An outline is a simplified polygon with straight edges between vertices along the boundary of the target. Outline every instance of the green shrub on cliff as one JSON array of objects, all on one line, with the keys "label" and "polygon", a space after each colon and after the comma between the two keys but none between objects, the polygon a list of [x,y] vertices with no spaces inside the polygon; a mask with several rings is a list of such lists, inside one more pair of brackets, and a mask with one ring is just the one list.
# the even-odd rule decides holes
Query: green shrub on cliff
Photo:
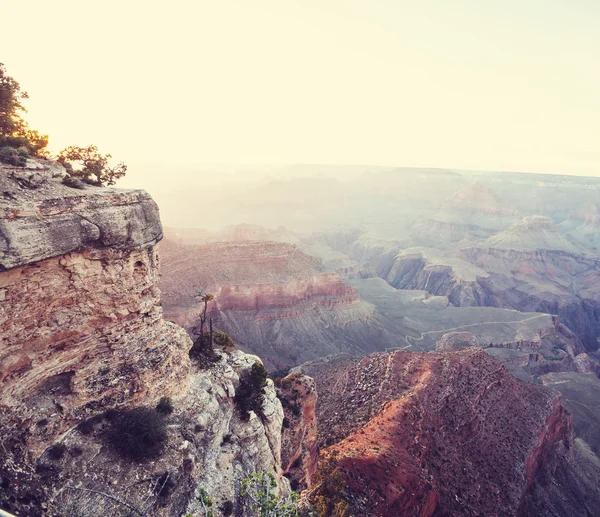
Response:
[{"label": "green shrub on cliff", "polygon": [[[45,149],[48,143],[48,136],[31,129],[21,115],[27,112],[22,102],[28,98],[28,94],[22,90],[18,82],[13,78],[7,75],[4,64],[0,63],[0,147],[8,147],[25,151],[29,154],[39,156],[45,155]],[[0,161],[5,161],[1,156]]]},{"label": "green shrub on cliff", "polygon": [[26,164],[28,153],[23,149],[17,149],[10,147],[6,146],[0,148],[0,162],[10,165],[13,165],[19,167],[24,167]]},{"label": "green shrub on cliff", "polygon": [[278,490],[278,486],[273,473],[254,472],[248,477],[242,480],[240,495],[247,509],[251,510],[251,515],[255,515],[258,517],[296,517],[298,514],[297,504],[299,499],[297,494],[292,492],[288,498],[281,499],[277,496]]},{"label": "green shrub on cliff", "polygon": [[345,494],[347,487],[343,474],[339,467],[337,457],[335,455],[322,459],[319,463],[315,486],[311,492],[310,499],[312,504],[320,517],[351,517],[351,512],[350,507],[345,498]]},{"label": "green shrub on cliff", "polygon": [[92,185],[98,186],[102,186],[106,185],[110,186],[115,184],[116,180],[124,176],[127,170],[127,166],[122,162],[114,166],[109,165],[110,154],[103,155],[99,153],[97,146],[92,145],[85,147],[70,146],[62,150],[56,159],[66,168],[70,175]]},{"label": "green shrub on cliff", "polygon": [[243,375],[238,388],[236,392],[235,401],[240,411],[242,420],[249,420],[251,411],[261,415],[264,398],[264,389],[267,383],[268,372],[261,363],[257,361],[253,365],[250,371]]}]

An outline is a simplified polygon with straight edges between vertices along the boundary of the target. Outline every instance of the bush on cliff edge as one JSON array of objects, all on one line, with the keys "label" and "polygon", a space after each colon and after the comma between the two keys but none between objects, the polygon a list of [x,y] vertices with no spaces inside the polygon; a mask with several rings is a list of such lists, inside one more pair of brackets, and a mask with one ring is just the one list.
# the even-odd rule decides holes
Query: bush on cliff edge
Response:
[{"label": "bush on cliff edge", "polygon": [[253,365],[250,371],[240,378],[240,383],[235,396],[235,401],[240,411],[242,420],[249,420],[251,411],[261,415],[264,398],[265,388],[267,385],[267,380],[268,372],[261,363],[257,361]]},{"label": "bush on cliff edge", "polygon": [[122,411],[112,423],[107,436],[109,443],[123,456],[138,461],[157,457],[163,452],[167,437],[167,426],[164,418],[153,409],[143,407]]}]

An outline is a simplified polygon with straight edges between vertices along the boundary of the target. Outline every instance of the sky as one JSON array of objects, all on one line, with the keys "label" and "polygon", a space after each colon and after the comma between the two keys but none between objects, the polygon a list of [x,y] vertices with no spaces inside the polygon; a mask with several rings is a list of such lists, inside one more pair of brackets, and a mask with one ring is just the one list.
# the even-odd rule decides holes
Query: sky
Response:
[{"label": "sky", "polygon": [[275,164],[311,163],[433,167],[600,175],[600,2],[593,0],[255,0],[136,1],[0,0],[0,61],[30,95],[27,118],[31,126],[50,135],[52,149],[93,143],[129,165],[130,180],[142,183],[158,170],[179,182],[200,163]]}]

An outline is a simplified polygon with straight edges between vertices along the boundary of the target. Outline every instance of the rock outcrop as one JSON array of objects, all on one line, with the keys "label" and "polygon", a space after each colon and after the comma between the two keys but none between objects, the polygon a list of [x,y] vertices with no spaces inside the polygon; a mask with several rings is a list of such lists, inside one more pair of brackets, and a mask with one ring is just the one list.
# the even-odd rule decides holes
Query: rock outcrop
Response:
[{"label": "rock outcrop", "polygon": [[[400,516],[467,515],[593,515],[600,499],[600,491],[592,485],[600,479],[600,466],[596,460],[586,458],[585,445],[574,441],[571,420],[557,395],[513,378],[503,365],[478,348],[456,352],[423,354],[400,351],[388,354],[374,354],[361,359],[339,358],[317,361],[304,366],[300,369],[315,378],[319,395],[317,410],[319,443],[323,448],[322,455],[335,457],[347,485],[346,496],[356,515]],[[571,475],[568,486],[562,487],[553,481],[557,472],[561,480]]]},{"label": "rock outcrop", "polygon": [[277,393],[283,405],[285,417],[283,426],[282,447],[282,466],[284,474],[290,479],[291,487],[295,490],[304,489],[312,485],[316,473],[319,453],[317,442],[317,427],[316,412],[317,394],[314,379],[300,373],[293,373],[278,381]]},{"label": "rock outcrop", "polygon": [[[523,312],[537,312],[558,315],[561,322],[578,335],[588,351],[595,351],[598,347],[597,337],[600,332],[600,278],[597,258],[567,252],[558,248],[572,246],[564,237],[553,244],[546,243],[557,230],[552,224],[552,232],[543,232],[529,243],[532,247],[537,242],[549,245],[550,249],[525,250],[527,239],[520,241],[510,231],[508,237],[484,241],[487,246],[495,242],[500,246],[513,246],[518,249],[485,247],[481,244],[476,247],[468,247],[450,255],[423,248],[410,248],[394,254],[385,253],[378,258],[370,258],[377,274],[395,288],[423,290],[438,296],[446,296],[451,304],[458,307],[474,307],[481,306],[513,309]],[[542,220],[542,226],[547,225],[546,218],[533,218]]]},{"label": "rock outcrop", "polygon": [[523,219],[505,230],[492,236],[480,244],[482,248],[490,248],[498,250],[506,249],[521,252],[534,252],[540,250],[560,251],[573,254],[584,254],[586,251],[583,247],[572,242],[564,236],[562,234],[551,218],[537,215],[534,215]]},{"label": "rock outcrop", "polygon": [[[145,192],[89,187],[82,191],[64,186],[49,175],[35,187],[23,186],[9,171],[0,169],[4,198],[0,203],[0,228],[4,245],[0,257],[4,272],[0,273],[2,347],[0,351],[0,403],[10,411],[16,410],[22,419],[49,420],[45,426],[47,438],[54,436],[99,407],[114,407],[144,398],[153,399],[160,394],[175,395],[182,391],[190,365],[187,352],[191,344],[182,329],[163,320],[160,305],[158,257],[154,245],[163,236],[157,207]],[[37,176],[46,173],[35,169]]]},{"label": "rock outcrop", "polygon": [[[0,346],[0,507],[20,515],[39,516],[61,512],[91,515],[120,515],[119,508],[106,506],[108,500],[89,490],[104,492],[140,507],[154,500],[153,515],[164,517],[199,511],[195,493],[202,486],[217,504],[238,499],[241,478],[253,471],[271,471],[281,480],[281,431],[283,411],[271,381],[267,385],[261,415],[251,412],[249,421],[240,418],[234,401],[239,379],[259,358],[238,351],[225,355],[209,370],[201,370],[190,362],[188,353],[192,343],[184,329],[163,319],[158,283],[160,270],[156,243],[163,237],[157,206],[145,192],[86,186],[81,189],[68,187],[59,181],[65,172],[54,163],[39,161],[28,170],[0,166],[0,326],[2,330]],[[176,410],[168,417],[167,444],[163,455],[148,462],[139,463],[121,456],[106,439],[111,420],[122,410],[142,406],[152,408],[161,397],[172,397]],[[156,496],[157,478],[169,479],[168,490]]]}]

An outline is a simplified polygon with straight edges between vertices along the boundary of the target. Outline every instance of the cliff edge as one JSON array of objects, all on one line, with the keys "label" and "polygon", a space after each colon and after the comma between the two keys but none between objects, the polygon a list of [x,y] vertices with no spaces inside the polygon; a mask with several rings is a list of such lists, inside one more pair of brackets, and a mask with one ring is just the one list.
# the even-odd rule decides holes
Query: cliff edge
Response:
[{"label": "cliff edge", "polygon": [[[259,358],[236,351],[224,354],[210,370],[201,370],[189,360],[190,339],[184,329],[163,319],[158,283],[160,272],[156,243],[163,237],[158,208],[146,191],[85,186],[75,189],[62,183],[65,172],[58,163],[31,160],[26,168],[0,166],[0,423],[0,507],[19,515],[120,515],[119,504],[110,505],[94,491],[103,492],[140,508],[151,502],[153,516],[170,516],[199,511],[196,495],[202,486],[215,501],[214,516],[221,515],[221,505],[237,499],[241,478],[254,471],[272,472],[280,479],[281,429],[283,411],[271,382],[267,383],[262,411],[243,420],[236,410],[235,396],[240,380]],[[142,407],[153,409],[161,396],[172,398],[172,412],[163,417],[167,440],[161,455],[146,461],[134,461],[119,454],[107,439],[115,418],[125,410]]]}]

